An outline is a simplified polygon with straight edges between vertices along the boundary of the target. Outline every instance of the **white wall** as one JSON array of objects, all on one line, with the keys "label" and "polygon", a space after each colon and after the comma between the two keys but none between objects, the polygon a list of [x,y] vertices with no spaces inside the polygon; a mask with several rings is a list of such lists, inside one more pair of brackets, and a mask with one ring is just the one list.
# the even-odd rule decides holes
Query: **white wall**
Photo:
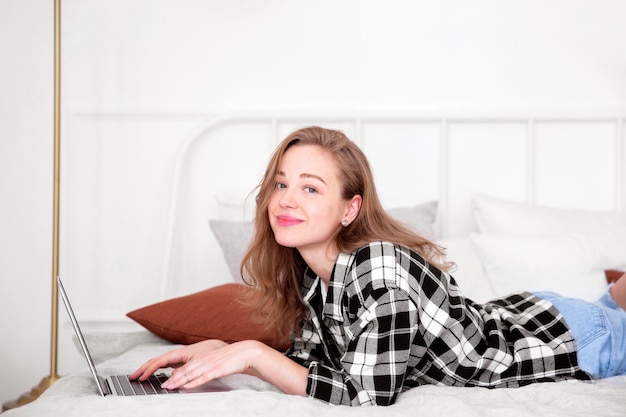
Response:
[{"label": "white wall", "polygon": [[65,51],[66,103],[81,103],[92,106],[211,109],[280,108],[418,109],[457,106],[622,105],[626,89],[626,36],[621,19],[625,6],[620,1],[539,1],[509,2],[487,1],[470,2],[454,1],[434,2],[397,0],[387,1],[263,1],[177,1],[65,1]]},{"label": "white wall", "polygon": [[[410,1],[295,1],[117,0],[63,0],[63,106],[64,172],[74,174],[63,195],[88,190],[76,174],[106,160],[116,162],[114,169],[99,167],[105,174],[131,178],[150,190],[163,185],[173,165],[172,157],[187,132],[207,114],[244,109],[401,110],[473,109],[516,110],[589,107],[626,109],[626,31],[620,19],[626,14],[626,3],[619,1],[585,1],[467,2],[460,0],[442,2]],[[34,387],[48,372],[49,305],[51,270],[52,138],[52,0],[0,1],[0,173],[1,214],[0,219],[0,302],[2,342],[0,346],[0,401],[4,402]],[[72,231],[72,218],[91,208],[73,205],[77,213],[64,212],[62,231]],[[143,214],[132,210],[132,202],[142,195],[121,195],[121,202],[131,207],[126,222]],[[115,189],[95,189],[87,197],[101,196],[115,198]],[[71,371],[75,364],[61,361],[60,373]],[[62,360],[73,349],[64,339]],[[133,133],[135,140],[129,141],[115,132]],[[163,210],[156,199],[154,210]]]},{"label": "white wall", "polygon": [[52,198],[53,100],[52,77],[53,47],[51,36],[53,32],[52,5],[45,1],[1,1],[0,6],[0,148],[0,314],[0,333],[2,337],[0,344],[0,402],[4,402],[28,391],[48,375],[49,359],[51,274],[52,250]]}]

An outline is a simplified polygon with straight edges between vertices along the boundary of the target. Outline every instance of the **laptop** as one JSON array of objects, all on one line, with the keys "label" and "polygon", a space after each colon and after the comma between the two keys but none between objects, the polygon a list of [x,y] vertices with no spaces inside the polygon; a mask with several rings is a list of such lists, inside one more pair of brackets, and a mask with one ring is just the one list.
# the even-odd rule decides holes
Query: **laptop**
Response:
[{"label": "laptop", "polygon": [[103,377],[99,375],[70,303],[69,299],[61,281],[60,277],[57,277],[58,289],[69,316],[71,322],[92,375],[101,396],[113,395],[122,396],[130,396],[185,393],[212,392],[221,392],[231,390],[228,386],[222,383],[218,380],[211,381],[196,388],[192,389],[168,390],[161,388],[161,384],[170,377],[164,373],[161,373],[153,375],[145,381],[131,380],[128,375],[114,375]]}]

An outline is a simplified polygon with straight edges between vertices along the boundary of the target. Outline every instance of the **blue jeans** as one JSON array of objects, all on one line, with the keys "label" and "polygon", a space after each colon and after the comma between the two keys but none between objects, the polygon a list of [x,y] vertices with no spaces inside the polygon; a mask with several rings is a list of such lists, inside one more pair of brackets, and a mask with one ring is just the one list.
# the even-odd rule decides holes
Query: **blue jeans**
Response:
[{"label": "blue jeans", "polygon": [[560,312],[563,316],[576,341],[578,362],[580,368],[596,379],[626,374],[626,311],[619,307],[608,292],[594,303],[578,299],[567,298],[551,292],[540,292],[535,295],[552,303]]}]

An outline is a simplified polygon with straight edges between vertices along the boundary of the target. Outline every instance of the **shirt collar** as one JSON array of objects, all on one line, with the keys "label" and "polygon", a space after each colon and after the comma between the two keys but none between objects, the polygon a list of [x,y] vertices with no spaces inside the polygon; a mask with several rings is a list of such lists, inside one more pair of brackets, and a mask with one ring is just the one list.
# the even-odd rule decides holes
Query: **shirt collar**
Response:
[{"label": "shirt collar", "polygon": [[310,305],[313,299],[316,294],[319,287],[319,282],[320,278],[316,275],[314,273],[308,266],[305,270],[301,286],[301,293],[303,300],[306,304]]},{"label": "shirt collar", "polygon": [[[350,254],[340,253],[332,270],[326,301],[322,308],[322,318],[327,317],[339,322],[343,322],[342,307],[341,302],[344,290],[344,284],[346,276],[349,272],[349,267],[352,263],[354,258],[354,254]],[[302,282],[302,294],[303,300],[306,304],[314,306],[314,303],[321,303],[321,298],[320,278],[313,272],[311,268],[307,267]]]}]

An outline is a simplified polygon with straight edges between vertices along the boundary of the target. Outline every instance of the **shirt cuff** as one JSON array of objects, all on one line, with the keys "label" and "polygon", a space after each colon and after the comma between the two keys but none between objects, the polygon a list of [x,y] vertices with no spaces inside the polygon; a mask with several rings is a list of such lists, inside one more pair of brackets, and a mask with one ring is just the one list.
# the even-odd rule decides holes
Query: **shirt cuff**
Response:
[{"label": "shirt cuff", "polygon": [[346,383],[341,373],[334,371],[330,368],[322,365],[318,362],[312,362],[309,366],[309,372],[306,391],[308,396],[314,398],[336,405],[348,405],[355,406],[373,405],[375,404],[366,391],[361,390],[357,391],[356,387]]}]

